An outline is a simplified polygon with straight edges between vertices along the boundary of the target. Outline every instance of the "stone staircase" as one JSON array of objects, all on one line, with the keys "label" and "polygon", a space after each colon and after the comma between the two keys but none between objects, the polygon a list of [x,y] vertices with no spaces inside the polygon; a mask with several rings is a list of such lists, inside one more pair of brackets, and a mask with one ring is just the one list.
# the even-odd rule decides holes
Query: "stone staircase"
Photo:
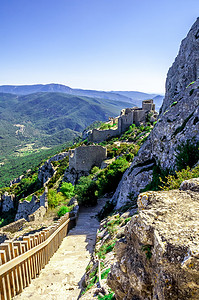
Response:
[{"label": "stone staircase", "polygon": [[81,209],[76,227],[71,230],[68,235],[63,241],[60,247],[51,259],[48,265],[41,272],[40,276],[32,281],[29,287],[25,288],[22,293],[13,299],[24,299],[22,300],[30,299],[39,300],[48,298],[48,300],[75,300],[79,298],[81,290],[83,278],[84,278],[85,270],[90,260],[94,248],[96,237],[96,233],[99,226],[99,223],[95,216],[101,209],[104,205],[107,199],[101,199],[96,207],[86,208]]}]

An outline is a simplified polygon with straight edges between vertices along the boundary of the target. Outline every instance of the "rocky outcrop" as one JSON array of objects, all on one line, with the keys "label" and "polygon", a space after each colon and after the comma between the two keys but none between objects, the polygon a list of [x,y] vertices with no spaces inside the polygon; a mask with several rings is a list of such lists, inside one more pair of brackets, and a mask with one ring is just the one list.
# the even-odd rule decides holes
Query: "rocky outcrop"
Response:
[{"label": "rocky outcrop", "polygon": [[166,83],[166,93],[164,101],[160,113],[164,113],[174,101],[178,101],[180,93],[185,90],[188,85],[192,82],[198,79],[199,75],[199,17],[192,27],[187,36],[182,42],[180,48],[179,53],[172,66],[168,72]]},{"label": "rocky outcrop", "polygon": [[43,166],[40,167],[38,171],[38,178],[42,183],[43,184],[47,183],[50,178],[52,177],[55,172],[55,170],[51,162],[50,161],[46,161]]},{"label": "rocky outcrop", "polygon": [[50,162],[63,160],[66,156],[67,157],[69,153],[67,152],[62,152],[60,153],[55,155],[48,160]]},{"label": "rocky outcrop", "polygon": [[23,179],[24,175],[20,175],[19,177],[14,179],[15,180],[10,181],[10,187],[14,184],[18,183]]},{"label": "rocky outcrop", "polygon": [[[188,140],[194,141],[199,141],[199,78],[193,83],[190,82],[196,79],[199,73],[199,60],[196,58],[199,57],[199,18],[192,28],[187,37],[182,43],[179,54],[168,73],[167,82],[167,89],[160,116],[157,123],[145,143],[141,147],[130,168],[126,171],[113,199],[117,204],[117,208],[121,207],[128,199],[128,194],[138,195],[141,190],[152,180],[152,172],[153,166],[159,164],[164,169],[175,169],[176,155],[177,148]],[[176,93],[174,92],[177,86],[179,86]]]},{"label": "rocky outcrop", "polygon": [[70,154],[67,152],[62,152],[60,153],[55,155],[49,159],[39,168],[38,173],[38,178],[43,184],[47,185],[47,184],[52,176],[53,176],[56,171],[54,167],[53,166],[52,162],[57,161],[63,160],[65,158]]},{"label": "rocky outcrop", "polygon": [[128,300],[132,299],[143,300],[148,299],[171,300],[198,299],[199,291],[199,251],[198,247],[199,241],[199,179],[186,180],[181,185],[180,190],[174,190],[166,192],[148,192],[140,194],[138,198],[138,214],[133,216],[131,220],[126,227],[124,238],[117,242],[115,247],[117,262],[112,267],[108,279],[108,284],[115,291],[117,300]]},{"label": "rocky outcrop", "polygon": [[7,212],[12,209],[14,209],[15,205],[15,195],[13,194],[10,195],[8,192],[5,192],[1,197],[1,212]]},{"label": "rocky outcrop", "polygon": [[[38,199],[38,197],[34,195],[32,197],[31,201],[23,200],[25,201],[19,201],[18,208],[15,218],[15,222],[16,221],[23,218],[27,220],[28,221],[38,220],[39,218],[43,217],[46,212],[48,208],[47,192],[48,192],[47,188],[45,188],[45,192],[40,196],[40,199]],[[29,218],[30,216],[30,220]]]},{"label": "rocky outcrop", "polygon": [[63,181],[65,182],[69,182],[73,184],[74,185],[78,183],[79,179],[83,176],[88,176],[89,174],[89,172],[83,171],[76,171],[74,168],[72,169],[67,168],[65,171]]}]

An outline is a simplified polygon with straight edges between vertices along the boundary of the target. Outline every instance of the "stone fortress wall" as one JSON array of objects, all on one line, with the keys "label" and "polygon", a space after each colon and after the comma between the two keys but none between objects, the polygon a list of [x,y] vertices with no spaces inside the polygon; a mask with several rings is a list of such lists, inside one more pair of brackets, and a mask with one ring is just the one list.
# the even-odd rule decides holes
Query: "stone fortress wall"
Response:
[{"label": "stone fortress wall", "polygon": [[143,122],[147,121],[146,120],[147,115],[151,112],[153,114],[154,122],[157,118],[157,113],[155,110],[155,104],[154,104],[152,99],[148,100],[146,100],[142,101],[142,108],[135,107],[131,108],[127,108],[122,110],[120,116],[119,116],[115,118],[109,118],[109,122],[106,123],[112,125],[118,122],[118,127],[115,129],[102,130],[96,129],[91,130],[93,131],[88,132],[88,137],[87,137],[89,142],[101,142],[110,138],[120,135],[126,131],[129,127],[130,125],[134,124],[138,126]]},{"label": "stone fortress wall", "polygon": [[105,160],[107,156],[107,151],[105,147],[94,145],[90,145],[92,146],[81,146],[77,148],[69,150],[69,169],[75,169],[76,172],[81,171],[88,172],[93,168],[91,167],[96,166],[100,167],[103,160]]}]

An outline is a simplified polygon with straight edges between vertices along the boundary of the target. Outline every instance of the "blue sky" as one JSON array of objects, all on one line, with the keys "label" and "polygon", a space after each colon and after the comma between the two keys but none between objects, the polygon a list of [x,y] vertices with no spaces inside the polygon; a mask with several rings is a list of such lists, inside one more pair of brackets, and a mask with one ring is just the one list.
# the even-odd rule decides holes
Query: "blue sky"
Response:
[{"label": "blue sky", "polygon": [[1,41],[0,54],[0,85],[9,84],[61,83],[74,88],[105,90],[135,90],[147,92],[164,93],[166,75],[178,52],[181,41],[187,34],[190,28],[199,15],[199,0],[193,0],[114,0],[0,0],[0,37]]}]

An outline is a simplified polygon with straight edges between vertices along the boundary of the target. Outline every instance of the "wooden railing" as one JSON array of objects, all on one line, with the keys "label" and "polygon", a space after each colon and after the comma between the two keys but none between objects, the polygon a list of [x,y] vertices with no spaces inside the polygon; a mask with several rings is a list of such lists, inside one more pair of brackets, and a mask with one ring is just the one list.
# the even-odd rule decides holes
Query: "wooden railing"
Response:
[{"label": "wooden railing", "polygon": [[76,222],[77,214],[67,213],[50,227],[32,235],[24,236],[21,241],[12,241],[6,240],[4,243],[0,244],[0,300],[9,300],[16,295],[22,292],[22,290],[30,284],[31,280],[37,277],[53,255],[59,247],[63,239],[67,234],[69,230]]}]

